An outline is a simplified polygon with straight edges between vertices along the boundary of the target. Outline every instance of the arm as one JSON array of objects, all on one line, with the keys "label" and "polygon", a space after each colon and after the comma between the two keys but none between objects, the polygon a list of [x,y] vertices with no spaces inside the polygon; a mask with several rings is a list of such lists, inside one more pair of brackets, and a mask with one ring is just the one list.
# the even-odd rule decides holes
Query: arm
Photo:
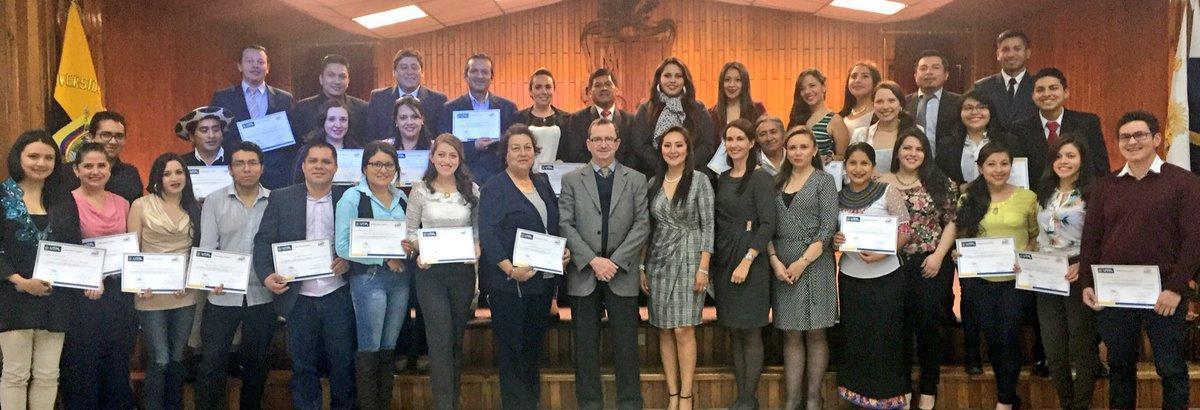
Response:
[{"label": "arm", "polygon": [[485,188],[482,192],[479,203],[479,218],[478,222],[480,242],[482,249],[484,263],[491,265],[499,265],[502,261],[507,263],[511,257],[511,249],[504,249],[500,235],[501,226],[506,214],[504,199],[496,197],[498,186],[492,185]]},{"label": "arm", "polygon": [[1091,265],[1100,263],[1100,249],[1105,232],[1105,220],[1104,179],[1096,182],[1088,192],[1086,200],[1086,210],[1082,235],[1080,243],[1081,247],[1079,266],[1079,280],[1081,288],[1093,288],[1093,278]]},{"label": "arm", "polygon": [[426,185],[422,182],[417,182],[412,189],[405,215],[406,223],[406,239],[411,240],[416,247],[418,241],[417,232],[421,227],[422,216],[424,207],[428,198]]},{"label": "arm", "polygon": [[200,226],[201,237],[199,247],[205,249],[218,249],[219,245],[220,232],[218,227],[216,206],[214,201],[211,198],[203,203],[202,208]]},{"label": "arm", "polygon": [[1037,238],[1041,230],[1037,221],[1038,209],[1037,199],[1035,193],[1030,201],[1025,212],[1026,217],[1027,237],[1028,236],[1026,250],[1029,251],[1036,251],[1038,246]]},{"label": "arm", "polygon": [[353,219],[358,218],[358,208],[360,204],[361,197],[354,188],[346,192],[348,193],[342,195],[335,208],[335,233],[334,238],[335,250],[338,257],[346,260],[366,265],[381,265],[385,262],[383,258],[370,258],[350,257],[350,225]]},{"label": "arm", "polygon": [[830,135],[834,142],[834,157],[839,159],[842,158],[847,146],[849,145],[850,137],[850,131],[846,125],[843,118],[839,115],[835,114],[829,125],[828,130]]},{"label": "arm", "polygon": [[714,246],[714,230],[715,226],[714,215],[714,193],[706,175],[697,171],[693,178],[699,179],[698,183],[694,182],[696,188],[700,188],[692,195],[696,204],[696,210],[699,214],[701,242],[699,269],[704,275],[697,274],[695,286],[693,290],[697,292],[703,291],[708,284],[710,261]]},{"label": "arm", "polygon": [[261,281],[275,272],[272,249],[272,244],[279,242],[279,227],[282,219],[281,210],[282,204],[276,191],[272,191],[268,200],[268,205],[261,220],[259,229],[255,235],[253,257],[254,271]]},{"label": "arm", "polygon": [[767,245],[775,233],[777,218],[777,210],[774,200],[775,194],[772,181],[769,175],[764,172],[753,172],[751,176],[751,188],[753,192],[756,215],[758,220],[758,225],[753,227],[754,233],[750,242],[750,250],[756,255],[766,250]]},{"label": "arm", "polygon": [[1200,268],[1200,224],[1193,221],[1189,222],[1188,219],[1200,214],[1200,183],[1189,176],[1191,184],[1180,191],[1180,201],[1176,202],[1181,208],[1178,213],[1181,217],[1178,222],[1181,229],[1180,247],[1179,254],[1172,267],[1171,275],[1163,285],[1164,289],[1172,291],[1180,295],[1186,295],[1189,289],[1188,282]]},{"label": "arm", "polygon": [[[579,174],[573,172],[563,177],[561,193],[559,199],[559,211],[560,219],[559,223],[560,235],[567,239],[567,245],[570,250],[576,266],[581,270],[597,257],[596,251],[592,249],[582,237],[576,228],[575,207],[576,196],[575,187]],[[579,200],[589,200],[584,197]]]},{"label": "arm", "polygon": [[144,240],[142,233],[141,235],[142,221],[144,212],[143,201],[134,201],[130,208],[127,218],[127,233],[137,233],[139,240]]},{"label": "arm", "polygon": [[[649,212],[645,212],[647,205],[647,183],[642,179],[634,191],[632,199],[634,203],[634,221],[629,232],[625,236],[624,240],[613,253],[611,260],[627,272],[637,272],[643,258],[643,250],[650,235]],[[640,175],[634,174],[635,178],[641,179]]]}]

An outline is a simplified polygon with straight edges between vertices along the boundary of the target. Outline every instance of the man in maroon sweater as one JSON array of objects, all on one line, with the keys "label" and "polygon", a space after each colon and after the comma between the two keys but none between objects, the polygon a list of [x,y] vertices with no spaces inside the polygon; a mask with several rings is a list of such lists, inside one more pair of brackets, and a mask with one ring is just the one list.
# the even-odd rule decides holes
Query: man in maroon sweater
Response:
[{"label": "man in maroon sweater", "polygon": [[[1163,140],[1157,119],[1150,113],[1135,110],[1122,116],[1118,124],[1118,144],[1122,155],[1127,162],[1123,169],[1096,182],[1086,202],[1087,206],[1081,248],[1080,277],[1084,303],[1098,311],[1097,326],[1102,339],[1107,344],[1110,369],[1110,407],[1118,409],[1135,408],[1137,351],[1141,341],[1141,328],[1145,328],[1152,346],[1157,373],[1162,379],[1162,407],[1168,409],[1187,408],[1189,399],[1187,363],[1184,355],[1188,285],[1200,266],[1200,178],[1181,168],[1163,162],[1156,153]],[[1160,269],[1162,289],[1153,309],[1102,307],[1097,302],[1091,267],[1095,264],[1133,265],[1154,265]]]}]

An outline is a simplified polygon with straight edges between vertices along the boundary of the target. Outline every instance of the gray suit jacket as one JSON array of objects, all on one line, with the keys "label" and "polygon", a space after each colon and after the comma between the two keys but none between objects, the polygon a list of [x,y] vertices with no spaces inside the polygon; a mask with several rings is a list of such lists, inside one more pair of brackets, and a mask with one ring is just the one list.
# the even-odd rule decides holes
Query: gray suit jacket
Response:
[{"label": "gray suit jacket", "polygon": [[[568,293],[572,296],[587,296],[596,289],[596,279],[589,262],[600,253],[602,224],[601,204],[593,168],[590,163],[563,176],[559,201],[560,219],[560,234],[567,239],[573,262],[567,269]],[[642,261],[642,250],[650,234],[647,208],[647,181],[643,174],[621,163],[614,174],[613,189],[610,205],[608,245],[610,258],[619,268],[617,275],[609,283],[610,289],[618,296],[630,297],[637,296],[639,291],[639,266]]]}]

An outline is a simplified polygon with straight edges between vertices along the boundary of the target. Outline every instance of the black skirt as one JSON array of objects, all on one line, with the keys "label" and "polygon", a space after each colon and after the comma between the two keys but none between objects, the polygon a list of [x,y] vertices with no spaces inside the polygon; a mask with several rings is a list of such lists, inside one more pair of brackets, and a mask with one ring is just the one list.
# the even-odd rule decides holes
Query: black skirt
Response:
[{"label": "black skirt", "polygon": [[894,271],[884,276],[870,279],[862,279],[841,275],[839,289],[841,304],[841,314],[838,330],[842,343],[838,345],[840,361],[837,371],[837,382],[843,397],[849,400],[890,401],[911,392],[911,373],[905,355],[903,326],[905,312],[904,305],[905,283],[903,274]]}]

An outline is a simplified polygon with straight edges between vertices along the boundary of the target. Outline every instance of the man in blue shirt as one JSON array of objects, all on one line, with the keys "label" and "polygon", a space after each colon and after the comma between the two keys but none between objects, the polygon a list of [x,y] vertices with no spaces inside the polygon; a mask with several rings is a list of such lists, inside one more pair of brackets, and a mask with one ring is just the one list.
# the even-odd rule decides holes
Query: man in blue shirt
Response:
[{"label": "man in blue shirt", "polygon": [[467,61],[464,70],[464,76],[469,88],[468,93],[446,104],[443,115],[437,127],[439,133],[453,133],[453,118],[457,111],[499,110],[500,118],[500,128],[496,133],[495,138],[480,138],[463,145],[467,164],[478,184],[482,185],[492,176],[500,172],[502,167],[498,145],[493,144],[513,122],[517,109],[516,105],[511,101],[490,93],[490,87],[494,78],[493,61],[489,56],[483,53],[474,53]]}]

